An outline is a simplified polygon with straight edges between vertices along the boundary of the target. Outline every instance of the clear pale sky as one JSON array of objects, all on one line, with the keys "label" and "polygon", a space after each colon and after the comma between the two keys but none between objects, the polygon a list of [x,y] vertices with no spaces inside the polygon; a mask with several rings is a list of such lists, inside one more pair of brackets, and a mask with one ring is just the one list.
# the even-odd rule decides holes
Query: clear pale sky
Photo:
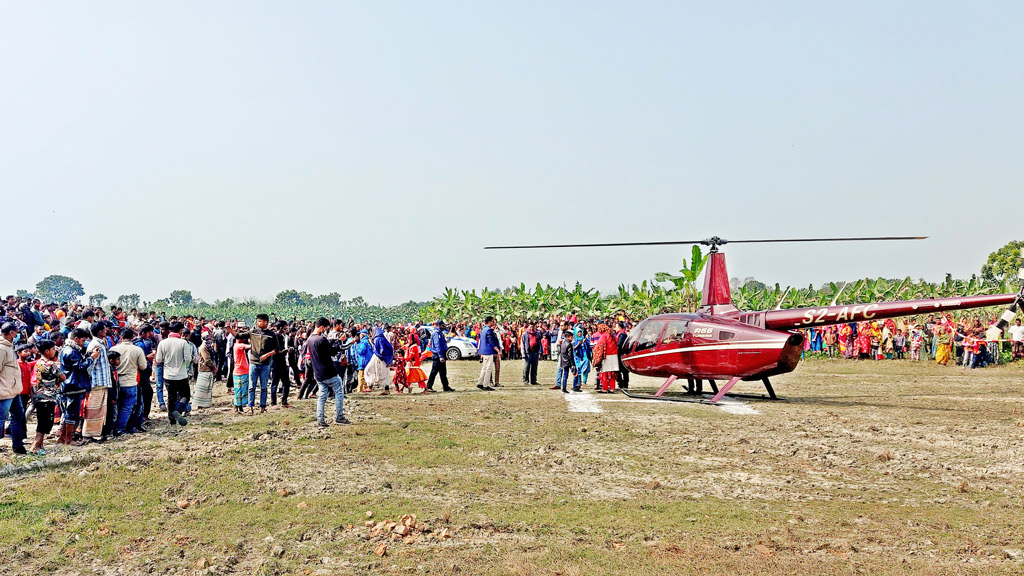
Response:
[{"label": "clear pale sky", "polygon": [[605,290],[678,269],[687,247],[529,252],[483,252],[484,245],[827,235],[928,235],[917,243],[728,246],[730,275],[796,285],[871,276],[941,279],[946,272],[965,277],[979,270],[989,252],[1021,236],[1024,124],[1024,2],[254,2],[232,2],[6,2],[0,10],[0,179],[6,228],[0,293],[32,288],[47,273],[67,274],[109,297],[135,292],[150,301],[181,288],[209,301],[226,297],[268,297],[289,288],[385,303],[429,299],[447,287],[576,282]]}]

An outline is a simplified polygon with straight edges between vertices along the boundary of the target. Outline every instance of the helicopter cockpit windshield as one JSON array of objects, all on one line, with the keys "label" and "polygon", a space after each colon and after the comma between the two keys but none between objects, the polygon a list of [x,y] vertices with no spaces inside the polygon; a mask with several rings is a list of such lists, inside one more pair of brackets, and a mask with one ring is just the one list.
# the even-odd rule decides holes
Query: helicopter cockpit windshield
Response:
[{"label": "helicopter cockpit windshield", "polygon": [[652,348],[658,343],[661,334],[666,323],[662,321],[650,321],[641,333],[636,350],[640,350]]}]

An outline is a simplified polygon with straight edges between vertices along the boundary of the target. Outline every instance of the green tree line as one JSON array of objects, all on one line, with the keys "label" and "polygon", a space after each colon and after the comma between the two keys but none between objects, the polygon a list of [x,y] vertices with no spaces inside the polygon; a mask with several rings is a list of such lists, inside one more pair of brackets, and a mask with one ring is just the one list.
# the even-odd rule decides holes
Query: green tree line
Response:
[{"label": "green tree line", "polygon": [[[491,314],[501,321],[526,320],[575,314],[585,317],[610,317],[621,311],[633,318],[641,318],[660,313],[693,311],[699,306],[701,294],[698,284],[708,257],[696,245],[677,273],[657,273],[653,279],[636,284],[622,284],[613,292],[604,294],[576,283],[573,287],[544,285],[529,287],[524,284],[501,289],[463,290],[451,288],[428,302],[408,302],[394,306],[372,305],[359,296],[346,301],[338,292],[318,295],[292,289],[279,292],[272,301],[224,299],[209,303],[193,296],[191,290],[173,290],[167,297],[151,302],[142,301],[137,293],[118,296],[112,303],[121,307],[154,310],[170,315],[185,315],[252,320],[260,312],[274,313],[280,318],[312,319],[320,316],[369,321],[400,323],[416,320],[429,321],[440,318],[451,321],[477,320]],[[733,303],[742,310],[815,307],[828,305],[1016,292],[1019,288],[1018,271],[1021,266],[1022,241],[1013,241],[991,254],[978,275],[965,279],[955,279],[948,273],[944,281],[935,283],[922,280],[869,278],[848,282],[830,282],[818,287],[797,288],[766,285],[753,279],[732,282]],[[80,282],[68,276],[52,275],[40,280],[34,292],[19,289],[18,296],[35,295],[46,301],[77,301],[85,292]],[[89,297],[90,305],[102,305],[108,298],[100,292]]]}]

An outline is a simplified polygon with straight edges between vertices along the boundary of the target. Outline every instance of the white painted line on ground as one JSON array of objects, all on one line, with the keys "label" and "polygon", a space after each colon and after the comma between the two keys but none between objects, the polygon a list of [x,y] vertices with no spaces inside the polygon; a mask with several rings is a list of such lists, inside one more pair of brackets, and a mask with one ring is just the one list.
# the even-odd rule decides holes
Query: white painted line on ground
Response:
[{"label": "white painted line on ground", "polygon": [[725,397],[719,403],[719,408],[726,413],[737,415],[756,415],[761,413],[748,404],[738,399]]},{"label": "white painted line on ground", "polygon": [[569,412],[588,413],[600,413],[604,411],[597,403],[597,399],[592,394],[585,392],[572,392],[570,393],[561,393],[568,405]]},{"label": "white painted line on ground", "polygon": [[[605,402],[642,403],[664,403],[660,401],[644,399],[634,399],[611,396],[602,396],[589,392],[575,392],[561,395],[566,399],[569,412],[584,413],[601,413],[605,411],[599,404]],[[734,398],[726,398],[722,400],[718,406],[724,412],[735,415],[756,415],[761,413],[745,402]]]},{"label": "white painted line on ground", "polygon": [[636,399],[625,397],[595,397],[594,400],[598,402],[606,402],[637,403],[663,404],[665,403],[662,401],[646,399]]}]

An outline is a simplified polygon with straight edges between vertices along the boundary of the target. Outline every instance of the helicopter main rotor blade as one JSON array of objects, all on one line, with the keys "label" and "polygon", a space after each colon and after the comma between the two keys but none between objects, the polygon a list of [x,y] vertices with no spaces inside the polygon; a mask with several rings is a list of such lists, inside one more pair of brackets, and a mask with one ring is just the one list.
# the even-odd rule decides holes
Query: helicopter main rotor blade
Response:
[{"label": "helicopter main rotor blade", "polygon": [[495,246],[484,247],[488,250],[499,249],[535,249],[558,248],[586,248],[609,247],[650,246],[699,244],[716,246],[734,243],[778,243],[856,241],[924,240],[928,237],[908,236],[891,236],[887,237],[852,237],[830,238],[801,238],[777,239],[726,240],[716,237],[698,240],[663,241],[649,242],[594,243],[590,244],[563,244],[541,245]]},{"label": "helicopter main rotor blade", "polygon": [[770,243],[813,242],[855,241],[885,241],[908,240],[921,240],[929,238],[927,237],[905,236],[893,236],[889,237],[851,237],[829,238],[808,238],[786,239],[765,239],[743,240],[729,240],[723,241],[723,244],[742,243]]},{"label": "helicopter main rotor blade", "polygon": [[603,247],[642,246],[675,245],[698,244],[704,242],[703,240],[696,240],[694,241],[671,241],[649,242],[598,243],[590,244],[566,244],[544,245],[497,246],[484,247],[485,250],[510,249],[530,249],[553,248],[580,248]]}]

